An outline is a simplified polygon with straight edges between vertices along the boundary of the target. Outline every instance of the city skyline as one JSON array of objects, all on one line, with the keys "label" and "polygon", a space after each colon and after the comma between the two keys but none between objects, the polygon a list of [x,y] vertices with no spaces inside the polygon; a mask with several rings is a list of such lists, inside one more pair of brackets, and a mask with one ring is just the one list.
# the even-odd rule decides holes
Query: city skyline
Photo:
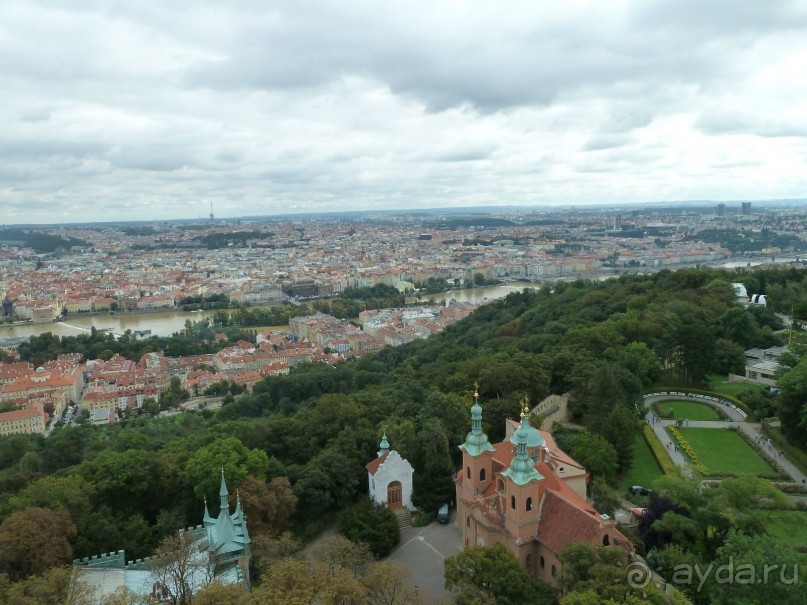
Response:
[{"label": "city skyline", "polygon": [[425,3],[327,2],[217,5],[213,3],[113,6],[93,0],[65,6],[44,1],[3,3],[0,9],[0,129],[0,225],[207,218],[211,205],[217,219],[302,213],[491,206],[554,206],[651,203],[662,200],[707,200],[729,204],[807,197],[807,133],[800,118],[807,106],[807,86],[800,72],[807,54],[807,10],[800,2],[630,2],[553,4],[517,3],[506,13],[495,6],[467,2]]}]

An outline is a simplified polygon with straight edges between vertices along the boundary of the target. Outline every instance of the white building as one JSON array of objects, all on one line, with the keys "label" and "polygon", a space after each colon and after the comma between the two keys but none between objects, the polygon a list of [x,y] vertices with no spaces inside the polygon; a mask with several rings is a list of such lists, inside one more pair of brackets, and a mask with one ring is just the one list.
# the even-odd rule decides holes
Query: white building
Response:
[{"label": "white building", "polygon": [[390,510],[403,507],[409,509],[413,508],[411,499],[413,486],[413,468],[410,463],[395,451],[390,449],[386,434],[384,434],[378,453],[378,457],[366,465],[368,471],[369,493],[370,499],[379,504],[386,505]]}]

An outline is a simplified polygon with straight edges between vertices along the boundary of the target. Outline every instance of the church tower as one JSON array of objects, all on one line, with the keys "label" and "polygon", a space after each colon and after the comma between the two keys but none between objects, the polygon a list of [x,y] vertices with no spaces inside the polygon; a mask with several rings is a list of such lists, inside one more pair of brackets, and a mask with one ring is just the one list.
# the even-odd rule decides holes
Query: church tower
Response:
[{"label": "church tower", "polygon": [[246,524],[246,517],[243,512],[240,501],[240,496],[237,496],[235,510],[231,515],[228,499],[229,495],[222,467],[220,490],[220,509],[217,517],[213,518],[210,514],[205,500],[204,517],[203,521],[207,539],[207,548],[209,555],[209,566],[213,576],[224,583],[244,582],[249,587],[249,561],[251,553],[250,544],[251,543]]},{"label": "church tower", "polygon": [[475,524],[471,523],[470,518],[475,497],[481,495],[493,480],[493,454],[496,450],[490,443],[487,436],[482,429],[482,408],[479,404],[478,397],[478,384],[475,384],[474,403],[471,409],[472,428],[468,434],[464,443],[459,446],[463,453],[463,465],[461,477],[456,486],[457,498],[457,522],[463,531],[466,545],[473,545],[477,543],[477,537],[469,534],[474,534]]},{"label": "church tower", "polygon": [[536,469],[534,459],[530,457],[528,449],[532,433],[538,431],[530,425],[529,415],[522,412],[522,418],[521,425],[514,435],[517,443],[516,455],[512,460],[508,468],[501,473],[504,483],[504,497],[503,508],[505,512],[505,527],[518,543],[533,536],[537,532],[539,519],[538,510],[540,494],[539,484],[544,478]]}]

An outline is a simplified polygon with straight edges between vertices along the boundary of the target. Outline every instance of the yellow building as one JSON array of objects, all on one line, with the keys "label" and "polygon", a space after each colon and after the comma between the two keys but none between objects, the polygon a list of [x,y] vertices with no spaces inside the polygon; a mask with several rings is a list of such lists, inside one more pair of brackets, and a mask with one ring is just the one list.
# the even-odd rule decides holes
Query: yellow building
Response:
[{"label": "yellow building", "polygon": [[31,408],[21,410],[17,410],[0,413],[0,436],[4,436],[14,434],[25,434],[44,433],[45,429],[45,424],[44,413],[41,409]]}]

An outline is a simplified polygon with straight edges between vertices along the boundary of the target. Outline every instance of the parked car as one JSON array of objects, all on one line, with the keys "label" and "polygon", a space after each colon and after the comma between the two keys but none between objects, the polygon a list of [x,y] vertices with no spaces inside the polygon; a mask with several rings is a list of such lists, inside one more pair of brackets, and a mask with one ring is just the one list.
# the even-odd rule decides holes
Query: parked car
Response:
[{"label": "parked car", "polygon": [[449,507],[448,503],[443,503],[438,510],[437,517],[438,522],[444,524],[448,524],[450,519]]},{"label": "parked car", "polygon": [[632,494],[647,495],[652,491],[651,489],[643,486],[636,485],[630,486],[628,491]]}]

